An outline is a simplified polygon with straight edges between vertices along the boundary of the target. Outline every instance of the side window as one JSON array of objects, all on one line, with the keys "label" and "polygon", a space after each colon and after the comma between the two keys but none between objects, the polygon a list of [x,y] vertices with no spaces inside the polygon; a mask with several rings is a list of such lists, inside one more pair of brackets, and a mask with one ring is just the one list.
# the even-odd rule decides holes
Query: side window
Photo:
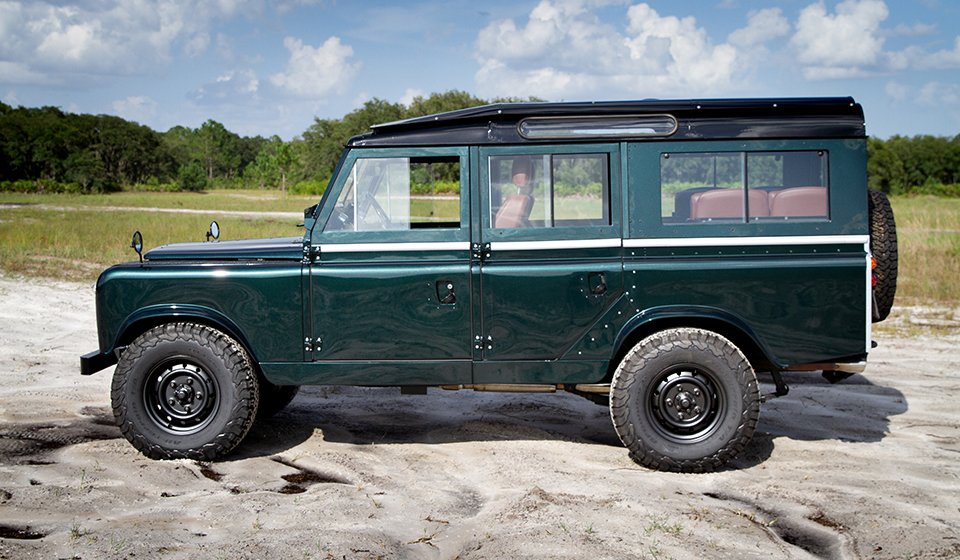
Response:
[{"label": "side window", "polygon": [[333,212],[324,227],[324,231],[356,231],[405,230],[431,228],[460,228],[460,159],[455,156],[433,157],[361,158],[356,160],[348,175]]},{"label": "side window", "polygon": [[490,224],[494,228],[545,228],[584,225],[610,225],[609,159],[607,154],[538,154],[490,156],[489,161]]},{"label": "side window", "polygon": [[717,221],[730,222],[787,220],[794,219],[828,219],[828,200],[827,155],[826,151],[798,151],[789,152],[663,153],[661,159],[661,215],[663,224],[701,223]]}]

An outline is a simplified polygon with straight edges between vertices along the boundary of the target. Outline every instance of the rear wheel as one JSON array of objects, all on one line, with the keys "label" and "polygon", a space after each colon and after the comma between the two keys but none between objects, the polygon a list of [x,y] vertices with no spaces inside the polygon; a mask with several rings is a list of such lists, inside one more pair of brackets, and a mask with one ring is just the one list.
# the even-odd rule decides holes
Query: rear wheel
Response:
[{"label": "rear wheel", "polygon": [[661,331],[644,339],[625,356],[615,372],[611,387],[610,409],[615,430],[634,461],[649,468],[682,472],[702,472],[715,470],[738,454],[752,438],[759,416],[760,396],[756,376],[745,356],[727,339],[713,332],[689,327]]},{"label": "rear wheel", "polygon": [[111,395],[115,419],[125,437],[143,454],[156,459],[188,458],[202,460],[212,460],[223,456],[236,447],[250,429],[257,409],[259,392],[257,378],[247,353],[237,342],[223,333],[207,326],[189,323],[172,323],[153,328],[134,340],[123,353],[114,375]]}]

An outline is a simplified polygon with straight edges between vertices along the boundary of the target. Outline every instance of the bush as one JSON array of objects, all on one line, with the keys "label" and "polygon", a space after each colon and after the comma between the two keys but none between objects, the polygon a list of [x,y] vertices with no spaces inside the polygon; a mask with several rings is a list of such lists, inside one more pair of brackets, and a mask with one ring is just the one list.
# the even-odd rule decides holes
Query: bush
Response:
[{"label": "bush", "polygon": [[932,178],[928,178],[923,184],[915,187],[909,191],[909,195],[928,195],[944,197],[960,198],[960,184],[944,184]]},{"label": "bush", "polygon": [[207,186],[208,181],[207,176],[202,166],[195,161],[180,167],[178,174],[178,182],[179,190],[185,191],[196,192],[204,190]]},{"label": "bush", "polygon": [[33,194],[81,194],[86,192],[76,183],[59,182],[50,180],[19,180],[15,181],[0,181],[0,192],[26,193]]},{"label": "bush", "polygon": [[309,180],[295,183],[289,187],[288,192],[293,195],[316,196],[322,195],[326,188],[329,181],[321,181]]},{"label": "bush", "polygon": [[460,193],[460,184],[458,180],[437,180],[430,182],[420,182],[412,181],[410,187],[411,194],[428,195],[434,195],[451,194],[456,195]]}]

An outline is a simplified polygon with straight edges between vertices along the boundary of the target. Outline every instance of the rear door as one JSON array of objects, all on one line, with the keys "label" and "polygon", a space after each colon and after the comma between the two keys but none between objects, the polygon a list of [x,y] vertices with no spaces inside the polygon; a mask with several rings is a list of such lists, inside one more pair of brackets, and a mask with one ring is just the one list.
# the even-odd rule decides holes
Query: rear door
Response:
[{"label": "rear door", "polygon": [[474,368],[475,383],[590,382],[604,374],[595,355],[586,357],[578,344],[623,294],[621,249],[620,160],[617,144],[534,147],[492,147],[479,149],[479,185],[481,205],[479,254],[482,301],[479,334],[483,358]]}]

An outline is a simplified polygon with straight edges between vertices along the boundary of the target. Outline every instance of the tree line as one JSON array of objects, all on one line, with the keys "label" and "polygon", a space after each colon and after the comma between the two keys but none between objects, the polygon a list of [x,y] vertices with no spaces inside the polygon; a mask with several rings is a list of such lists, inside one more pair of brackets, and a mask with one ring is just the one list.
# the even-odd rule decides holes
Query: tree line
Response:
[{"label": "tree line", "polygon": [[960,134],[951,138],[926,135],[907,137],[897,135],[885,140],[870,138],[867,145],[868,161],[868,183],[870,188],[892,194],[927,194],[960,197]]},{"label": "tree line", "polygon": [[[371,125],[495,102],[521,101],[517,99],[484,100],[456,90],[417,97],[408,105],[374,98],[340,119],[317,119],[298,137],[286,142],[278,137],[244,137],[226,129],[222,124],[210,119],[197,128],[177,126],[163,133],[116,116],[67,113],[56,107],[16,108],[0,102],[0,190],[35,192],[108,192],[120,190],[177,190],[196,191],[208,188],[276,188],[302,194],[319,194],[326,185],[349,138],[368,130]],[[895,137],[885,140],[870,138],[868,142],[868,179],[870,187],[893,194],[917,193],[960,196],[960,135],[950,138],[933,136]]]},{"label": "tree line", "polygon": [[219,122],[210,119],[197,128],[177,126],[163,133],[116,116],[67,113],[56,107],[16,108],[0,102],[0,190],[32,192],[109,192],[121,190],[175,190],[196,191],[208,188],[277,188],[303,194],[319,194],[326,185],[349,138],[366,131],[374,124],[501,101],[520,101],[516,99],[483,100],[460,90],[415,97],[409,105],[374,98],[340,119],[318,119],[298,137],[288,142],[277,137],[244,137],[228,130]]}]

